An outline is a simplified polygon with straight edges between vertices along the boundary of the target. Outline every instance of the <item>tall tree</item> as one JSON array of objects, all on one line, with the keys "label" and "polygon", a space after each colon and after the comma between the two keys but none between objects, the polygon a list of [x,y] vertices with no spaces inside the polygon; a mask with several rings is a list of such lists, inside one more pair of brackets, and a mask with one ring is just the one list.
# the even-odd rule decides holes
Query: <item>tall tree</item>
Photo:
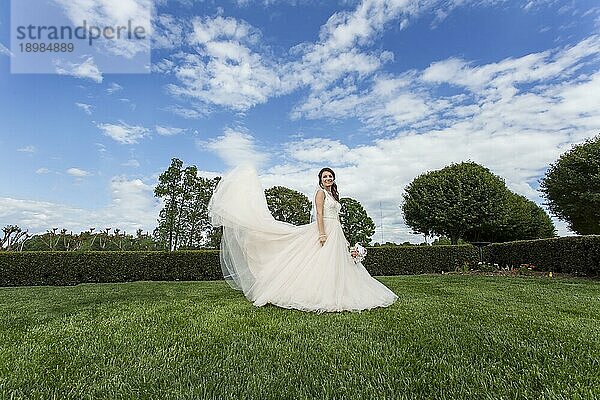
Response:
[{"label": "tall tree", "polygon": [[210,224],[208,216],[208,202],[220,178],[209,179],[199,176],[197,167],[193,165],[183,168],[183,161],[173,158],[171,165],[159,178],[159,182],[154,191],[156,196],[164,199],[164,207],[160,212],[158,220],[159,224],[155,231],[155,237],[166,245],[170,251],[182,248],[196,248],[214,244],[218,241],[218,237],[213,237],[216,231]]},{"label": "tall tree", "polygon": [[216,230],[210,223],[208,212],[208,204],[214,190],[221,177],[217,177],[212,179],[201,177],[196,174],[190,185],[189,190],[191,195],[189,203],[186,209],[186,223],[185,232],[186,240],[184,244],[187,248],[195,248],[207,246],[212,248],[216,244],[214,236]]},{"label": "tall tree", "polygon": [[[507,197],[502,216],[498,219],[499,223],[479,232],[478,241],[500,242],[555,237],[555,228],[549,216],[539,205],[523,196],[512,192],[507,189]],[[477,241],[472,239],[477,234],[472,232],[467,231],[464,236],[468,241]]]},{"label": "tall tree", "polygon": [[560,219],[566,222],[571,230],[581,235],[592,234],[600,234],[600,135],[573,147],[561,156],[555,163],[551,164],[544,177],[541,181],[541,188],[551,212]]},{"label": "tall tree", "polygon": [[460,238],[466,238],[467,234],[470,241],[480,241],[487,232],[502,225],[504,214],[503,210],[507,201],[508,193],[504,181],[499,177],[493,174],[486,168],[473,162],[463,162],[445,167],[441,170],[428,172],[417,177],[405,188],[404,201],[401,206],[406,224],[416,233],[431,235],[448,236],[451,240],[452,244],[456,244]]},{"label": "tall tree", "polygon": [[178,223],[179,219],[179,211],[182,205],[183,185],[183,162],[177,158],[173,158],[168,169],[159,176],[159,182],[154,190],[155,197],[164,198],[164,206],[159,215],[159,224],[156,231],[156,235],[161,241],[166,242],[169,250],[175,250],[175,242],[179,229]]},{"label": "tall tree", "polygon": [[375,225],[373,221],[368,215],[365,209],[357,200],[350,198],[341,198],[340,202],[342,206],[340,217],[344,234],[351,245],[358,243],[365,246],[370,245],[371,239],[375,232]]},{"label": "tall tree", "polygon": [[188,244],[190,247],[195,245],[195,238],[193,234],[194,229],[198,222],[197,220],[201,214],[201,210],[196,208],[195,200],[199,187],[198,182],[199,180],[197,167],[192,165],[185,168],[182,172],[182,193],[177,215],[177,220],[176,224],[178,228],[175,235],[174,249],[177,249]]},{"label": "tall tree", "polygon": [[23,231],[19,226],[15,225],[6,225],[2,230],[3,235],[0,239],[0,251],[4,250],[8,251],[15,250],[21,251],[25,242],[30,236],[27,231]]},{"label": "tall tree", "polygon": [[551,219],[549,216],[539,205],[523,196],[510,192],[508,204],[506,209],[507,215],[505,226],[501,229],[497,238],[495,241],[505,241],[535,239],[552,237],[556,236],[556,231]]},{"label": "tall tree", "polygon": [[275,186],[264,191],[268,207],[274,218],[280,221],[287,222],[296,225],[302,225],[310,222],[311,201],[305,195],[297,191],[281,186]]}]

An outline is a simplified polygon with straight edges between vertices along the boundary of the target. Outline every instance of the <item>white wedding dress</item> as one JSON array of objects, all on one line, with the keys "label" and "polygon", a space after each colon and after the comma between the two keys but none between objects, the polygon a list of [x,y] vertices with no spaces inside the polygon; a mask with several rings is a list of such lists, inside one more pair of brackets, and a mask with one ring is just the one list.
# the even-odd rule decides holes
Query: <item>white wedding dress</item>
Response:
[{"label": "white wedding dress", "polygon": [[258,307],[270,303],[281,307],[316,312],[355,311],[388,306],[398,300],[396,294],[370,275],[360,262],[355,263],[349,252],[348,245],[339,218],[341,206],[331,195],[326,192],[324,207],[324,226],[327,239],[323,246],[318,241],[319,233],[316,221],[299,226],[275,220],[268,209],[264,192],[255,169],[250,166],[239,166],[223,177],[217,186],[209,203],[209,215],[213,226],[223,226],[220,257],[224,278],[235,289],[242,290],[246,297]]}]

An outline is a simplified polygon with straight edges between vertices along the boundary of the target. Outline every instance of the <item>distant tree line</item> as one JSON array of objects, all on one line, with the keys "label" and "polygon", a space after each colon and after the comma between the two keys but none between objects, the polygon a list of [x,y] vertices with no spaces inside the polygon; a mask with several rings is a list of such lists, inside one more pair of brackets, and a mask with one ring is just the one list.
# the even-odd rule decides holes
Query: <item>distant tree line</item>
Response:
[{"label": "distant tree line", "polygon": [[161,247],[156,243],[150,234],[139,229],[135,234],[129,234],[117,228],[109,228],[99,231],[92,227],[87,231],[76,234],[63,229],[54,228],[42,234],[32,235],[13,225],[3,228],[3,238],[0,242],[2,250],[13,251],[115,251],[138,250],[156,250]]}]

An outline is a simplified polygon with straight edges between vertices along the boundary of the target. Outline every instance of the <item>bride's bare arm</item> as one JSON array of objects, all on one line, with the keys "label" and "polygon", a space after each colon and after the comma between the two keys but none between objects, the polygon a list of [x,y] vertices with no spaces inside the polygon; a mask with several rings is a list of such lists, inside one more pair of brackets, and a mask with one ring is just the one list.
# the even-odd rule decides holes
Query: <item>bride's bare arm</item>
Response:
[{"label": "bride's bare arm", "polygon": [[319,190],[316,194],[315,200],[316,208],[316,217],[319,234],[319,241],[322,246],[325,242],[327,238],[325,233],[323,217],[325,195],[323,191]]}]

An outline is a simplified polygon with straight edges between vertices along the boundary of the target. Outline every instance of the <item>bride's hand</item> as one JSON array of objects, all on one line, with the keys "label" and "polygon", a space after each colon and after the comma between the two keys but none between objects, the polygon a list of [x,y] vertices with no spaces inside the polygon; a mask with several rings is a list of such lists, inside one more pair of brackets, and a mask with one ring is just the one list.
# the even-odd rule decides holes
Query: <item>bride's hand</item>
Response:
[{"label": "bride's hand", "polygon": [[327,239],[327,237],[325,236],[321,236],[319,237],[319,241],[321,245],[322,246],[323,246]]}]

